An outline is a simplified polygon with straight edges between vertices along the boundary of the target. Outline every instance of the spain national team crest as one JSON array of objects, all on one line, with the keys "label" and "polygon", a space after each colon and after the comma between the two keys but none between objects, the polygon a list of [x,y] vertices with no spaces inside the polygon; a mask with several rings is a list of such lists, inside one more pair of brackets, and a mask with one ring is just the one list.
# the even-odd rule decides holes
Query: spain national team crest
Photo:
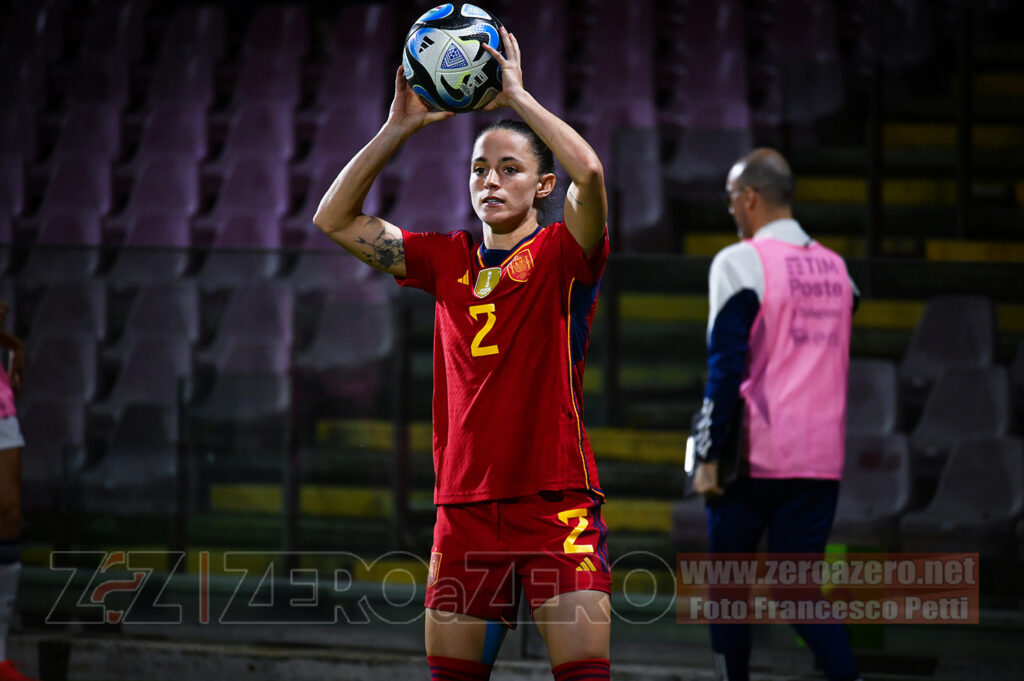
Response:
[{"label": "spain national team crest", "polygon": [[530,250],[526,249],[516,254],[506,266],[506,271],[511,279],[517,282],[523,283],[528,280],[534,268],[534,262]]},{"label": "spain national team crest", "polygon": [[475,282],[474,291],[475,295],[479,298],[483,298],[489,295],[499,283],[501,275],[501,267],[492,267],[484,269],[479,272]]}]

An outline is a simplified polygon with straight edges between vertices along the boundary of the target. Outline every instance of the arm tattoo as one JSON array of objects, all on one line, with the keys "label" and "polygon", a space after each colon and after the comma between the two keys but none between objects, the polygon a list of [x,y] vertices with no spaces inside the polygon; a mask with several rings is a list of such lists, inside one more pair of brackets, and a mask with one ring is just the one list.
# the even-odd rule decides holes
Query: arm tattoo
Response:
[{"label": "arm tattoo", "polygon": [[577,206],[582,206],[583,202],[579,199],[575,192],[570,190],[571,191],[567,191],[567,197],[573,201]]},{"label": "arm tattoo", "polygon": [[385,272],[394,265],[404,264],[404,244],[401,238],[396,238],[387,233],[380,219],[373,216],[367,216],[366,227],[380,231],[371,243],[361,236],[356,239],[357,243],[369,249],[362,249],[361,258],[368,264]]}]

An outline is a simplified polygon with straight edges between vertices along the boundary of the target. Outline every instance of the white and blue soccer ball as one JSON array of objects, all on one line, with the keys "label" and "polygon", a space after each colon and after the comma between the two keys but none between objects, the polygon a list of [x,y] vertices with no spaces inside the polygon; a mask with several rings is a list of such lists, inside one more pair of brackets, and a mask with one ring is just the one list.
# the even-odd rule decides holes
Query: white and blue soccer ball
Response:
[{"label": "white and blue soccer ball", "polygon": [[462,113],[479,109],[491,101],[502,90],[500,65],[480,46],[486,44],[505,54],[499,35],[500,21],[487,11],[468,3],[448,3],[436,7],[422,15],[414,24],[407,35],[403,52],[404,74],[414,92],[435,109]]}]

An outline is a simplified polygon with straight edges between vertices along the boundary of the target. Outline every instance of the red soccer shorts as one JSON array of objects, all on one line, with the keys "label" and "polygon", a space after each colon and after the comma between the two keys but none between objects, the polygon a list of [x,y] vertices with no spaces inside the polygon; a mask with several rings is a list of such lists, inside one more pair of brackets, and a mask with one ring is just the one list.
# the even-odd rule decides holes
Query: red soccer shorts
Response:
[{"label": "red soccer shorts", "polygon": [[562,593],[583,590],[610,592],[611,578],[606,541],[607,529],[600,516],[600,502],[588,492],[571,490],[546,492],[519,498],[438,507],[427,584],[426,607],[491,620],[504,620],[507,625],[515,626],[521,595],[525,594],[531,612],[550,598]]}]

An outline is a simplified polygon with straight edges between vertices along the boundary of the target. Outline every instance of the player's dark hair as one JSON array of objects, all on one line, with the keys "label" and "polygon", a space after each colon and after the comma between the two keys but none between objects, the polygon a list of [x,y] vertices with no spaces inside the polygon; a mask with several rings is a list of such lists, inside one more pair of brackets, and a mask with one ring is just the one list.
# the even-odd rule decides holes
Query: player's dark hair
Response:
[{"label": "player's dark hair", "polygon": [[529,125],[524,122],[511,119],[501,119],[488,126],[478,134],[477,139],[493,130],[507,130],[515,132],[526,138],[530,143],[531,150],[538,162],[538,171],[540,175],[554,173],[554,159],[552,151]]},{"label": "player's dark hair", "polygon": [[737,188],[749,186],[768,201],[776,205],[788,207],[792,204],[794,188],[794,180],[789,164],[782,155],[771,149],[761,148],[753,151],[740,160],[745,165],[737,180]]}]

